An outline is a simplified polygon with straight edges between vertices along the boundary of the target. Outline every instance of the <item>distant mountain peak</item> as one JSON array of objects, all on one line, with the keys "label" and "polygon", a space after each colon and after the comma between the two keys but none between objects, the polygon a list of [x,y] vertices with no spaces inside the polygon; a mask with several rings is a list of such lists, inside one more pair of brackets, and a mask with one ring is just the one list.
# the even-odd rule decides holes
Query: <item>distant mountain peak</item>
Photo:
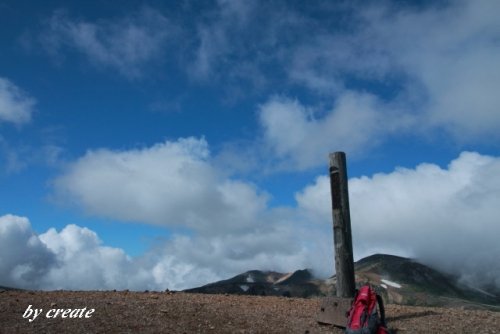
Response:
[{"label": "distant mountain peak", "polygon": [[275,282],[275,284],[279,284],[283,285],[290,284],[302,284],[307,282],[313,279],[313,276],[311,272],[307,269],[301,269],[303,270],[298,270],[292,273],[285,275],[279,282]]},{"label": "distant mountain peak", "polygon": [[[390,303],[414,305],[449,306],[456,306],[478,308],[496,308],[490,305],[500,305],[500,296],[495,292],[484,291],[467,287],[457,282],[456,278],[420,263],[416,260],[388,254],[375,254],[359,260],[355,264],[356,285],[370,284],[383,296],[386,302]],[[204,286],[187,290],[187,292],[208,293],[221,293],[255,295],[266,295],[300,297],[335,295],[335,289],[336,277],[324,280],[314,278],[310,270],[302,269],[289,273],[281,273],[270,271],[251,270],[228,279],[208,284]]]},{"label": "distant mountain peak", "polygon": [[289,273],[280,273],[272,271],[267,271],[251,270],[228,279],[208,284],[201,287],[185,290],[187,292],[210,293],[225,293],[236,294],[259,295],[292,296],[308,297],[314,295],[324,295],[324,290],[319,287],[318,280],[315,281],[310,270],[306,269],[302,269]]}]

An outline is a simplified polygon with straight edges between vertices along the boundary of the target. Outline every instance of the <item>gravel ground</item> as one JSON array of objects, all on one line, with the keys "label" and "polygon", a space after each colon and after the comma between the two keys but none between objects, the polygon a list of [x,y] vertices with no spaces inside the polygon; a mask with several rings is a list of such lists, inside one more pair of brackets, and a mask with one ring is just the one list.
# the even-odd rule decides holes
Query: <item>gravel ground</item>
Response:
[{"label": "gravel ground", "polygon": [[[166,292],[73,292],[69,291],[37,292],[2,291],[0,295],[0,333],[248,333],[343,333],[342,329],[330,326],[320,325],[316,322],[316,316],[319,310],[320,299],[223,295],[210,295]],[[396,333],[500,333],[500,313],[498,312],[386,305],[386,314],[389,326]],[[46,318],[47,312],[52,309],[84,309],[84,311],[74,311],[73,314],[83,318]],[[22,316],[30,304],[33,309],[42,309],[39,316],[31,322]],[[85,319],[85,312],[96,309],[89,317]]]}]

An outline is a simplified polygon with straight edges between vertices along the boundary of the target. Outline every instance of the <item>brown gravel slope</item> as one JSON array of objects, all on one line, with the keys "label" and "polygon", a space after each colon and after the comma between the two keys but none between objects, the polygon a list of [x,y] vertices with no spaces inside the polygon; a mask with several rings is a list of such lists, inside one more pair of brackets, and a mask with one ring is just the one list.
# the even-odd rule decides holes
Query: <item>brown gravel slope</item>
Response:
[{"label": "brown gravel slope", "polygon": [[[342,333],[341,329],[317,324],[315,319],[320,305],[320,299],[309,299],[223,295],[209,295],[178,293],[140,292],[73,292],[67,291],[45,292],[31,292],[5,291],[0,293],[0,333],[245,333]],[[433,308],[409,307],[387,305],[386,311],[390,327],[394,329],[393,333],[500,333],[500,313],[496,312]],[[46,312],[51,309],[84,309],[96,309],[90,318],[66,318],[46,319]],[[34,308],[43,310],[32,323],[22,317],[29,304]]]}]

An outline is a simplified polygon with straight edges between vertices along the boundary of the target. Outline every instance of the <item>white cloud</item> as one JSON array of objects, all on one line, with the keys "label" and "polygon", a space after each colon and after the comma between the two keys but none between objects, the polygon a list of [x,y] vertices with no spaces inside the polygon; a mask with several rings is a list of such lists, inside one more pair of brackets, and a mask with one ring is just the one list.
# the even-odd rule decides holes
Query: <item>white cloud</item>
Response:
[{"label": "white cloud", "polygon": [[180,289],[198,286],[252,269],[291,271],[313,263],[318,265],[323,255],[314,258],[298,238],[302,238],[307,232],[282,223],[280,227],[271,226],[266,227],[260,226],[252,231],[240,234],[222,233],[210,236],[200,235],[187,236],[175,235],[166,243],[136,258],[129,257],[122,249],[105,246],[94,231],[74,225],[68,225],[59,232],[52,228],[38,236],[34,233],[28,219],[11,215],[0,217],[0,286],[5,286],[47,290],[60,289],[88,290],[99,289],[116,289],[149,290]]},{"label": "white cloud", "polygon": [[106,150],[90,151],[84,156],[68,166],[65,173],[54,181],[56,196],[60,199],[69,199],[91,214],[127,221],[135,221],[173,227],[183,226],[208,233],[249,228],[258,217],[258,213],[266,206],[267,194],[259,193],[253,185],[239,181],[224,178],[210,165],[208,146],[204,139],[187,138],[172,142],[168,141],[148,148],[126,151],[112,151]]},{"label": "white cloud", "polygon": [[0,216],[0,276],[1,278],[0,285],[7,286],[14,286],[24,288],[36,288],[40,287],[39,278],[44,276],[54,262],[54,256],[50,251],[38,238],[31,229],[31,226],[27,218],[10,215]]},{"label": "white cloud", "polygon": [[[243,198],[243,205],[229,204],[240,209],[223,216],[239,227],[226,228],[228,222],[211,221],[206,223],[213,229],[209,233],[193,225],[186,225],[187,233],[174,232],[167,241],[137,258],[131,258],[121,249],[104,246],[96,233],[86,228],[69,225],[59,232],[52,229],[38,236],[33,232],[28,219],[9,215],[0,218],[0,285],[13,285],[31,288],[56,289],[179,289],[196,286],[231,276],[250,269],[276,270],[285,272],[308,267],[325,277],[333,272],[333,244],[329,182],[327,176],[319,176],[315,182],[296,194],[297,207],[270,208],[262,203],[252,207],[252,188],[244,184],[231,183],[227,193],[233,203]],[[351,214],[356,259],[379,251],[416,257],[427,263],[460,275],[469,282],[477,284],[493,283],[500,287],[500,270],[497,259],[500,249],[496,239],[500,232],[497,218],[500,214],[497,203],[500,199],[500,159],[465,151],[446,168],[424,163],[413,169],[398,168],[392,173],[349,179]],[[142,213],[146,220],[149,216],[144,208],[135,206],[137,218]],[[190,212],[198,210],[192,205],[178,208]],[[104,199],[104,205],[114,205],[109,199]],[[114,189],[116,195],[124,191],[119,187]],[[132,179],[140,180],[141,176],[137,173]],[[190,144],[201,143],[196,140]]]},{"label": "white cloud", "polygon": [[371,26],[376,29],[378,37],[388,42],[388,51],[404,71],[419,81],[428,97],[427,111],[429,122],[445,128],[460,142],[470,142],[488,135],[497,138],[500,128],[500,98],[494,88],[500,84],[500,26],[497,19],[492,14],[500,9],[499,3],[484,1],[471,2],[463,1],[441,10],[431,10],[413,13],[399,12],[395,20],[384,20],[383,15],[371,17]]},{"label": "white cloud", "polygon": [[94,64],[113,68],[129,78],[141,77],[144,69],[150,61],[156,60],[161,56],[168,41],[172,36],[175,30],[168,20],[159,12],[150,8],[145,8],[136,14],[118,19],[113,19],[90,22],[69,18],[64,12],[58,11],[48,20],[46,29],[41,36],[41,40],[48,52],[53,54],[60,55],[60,50],[67,48],[72,48],[82,53]]},{"label": "white cloud", "polygon": [[30,96],[25,92],[14,84],[8,79],[0,77],[0,122],[7,122],[20,125],[30,122],[36,100]]},{"label": "white cloud", "polygon": [[[389,174],[376,174],[371,177],[351,178],[349,183],[351,216],[355,257],[359,258],[373,253],[390,251],[405,255],[414,256],[427,263],[460,275],[472,284],[494,283],[500,287],[500,268],[497,256],[500,252],[500,245],[497,237],[500,233],[500,227],[498,223],[500,194],[500,158],[491,157],[465,151],[445,169],[433,164],[421,164],[414,169],[400,168]],[[329,223],[331,221],[329,183],[328,177],[317,177],[316,182],[297,195],[297,200],[302,213],[312,221]]]},{"label": "white cloud", "polygon": [[[102,246],[98,236],[91,230],[73,225],[68,225],[59,233],[53,228],[40,235],[39,239],[55,254],[56,261],[46,275],[42,277],[45,289],[80,289],[84,290],[93,289],[110,289],[115,288],[124,289],[129,287],[137,274],[132,262],[121,249]],[[131,276],[129,281],[122,278]]]},{"label": "white cloud", "polygon": [[70,289],[81,290],[104,289],[129,289],[136,290],[151,289],[160,290],[193,286],[217,277],[210,270],[198,268],[188,263],[181,263],[172,256],[159,252],[155,254],[149,253],[148,257],[132,259],[121,249],[104,246],[94,231],[74,225],[68,225],[59,232],[52,228],[39,236],[34,233],[27,218],[10,215],[0,217],[0,286],[6,286],[33,289]]},{"label": "white cloud", "polygon": [[290,169],[305,169],[316,166],[327,159],[325,152],[342,150],[352,154],[363,152],[384,140],[389,135],[407,128],[414,120],[407,115],[398,115],[394,106],[382,103],[378,98],[370,94],[351,92],[344,92],[337,100],[333,108],[322,115],[317,116],[315,110],[302,105],[298,101],[285,98],[272,98],[259,108],[260,123],[263,129],[263,141],[279,159]]},{"label": "white cloud", "polygon": [[406,106],[404,112],[418,115],[421,128],[427,131],[443,129],[459,143],[467,143],[500,138],[500,98],[495,89],[500,85],[500,26],[494,14],[500,9],[498,3],[490,1],[456,1],[442,6],[430,5],[419,8],[389,4],[356,8],[352,26],[341,32],[322,33],[298,45],[293,51],[292,64],[288,72],[292,80],[316,91],[335,96],[347,88],[356,89],[356,82],[369,83],[361,88],[374,87],[375,94],[384,97],[388,90],[392,92],[389,98]]}]

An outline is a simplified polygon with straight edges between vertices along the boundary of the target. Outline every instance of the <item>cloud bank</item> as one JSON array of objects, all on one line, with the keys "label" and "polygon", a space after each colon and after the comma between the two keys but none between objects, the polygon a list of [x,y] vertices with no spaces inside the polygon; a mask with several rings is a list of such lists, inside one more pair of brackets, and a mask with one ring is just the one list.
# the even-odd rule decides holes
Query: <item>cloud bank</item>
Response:
[{"label": "cloud bank", "polygon": [[[463,152],[458,158],[450,162],[446,169],[433,164],[423,163],[412,169],[399,168],[388,174],[376,174],[371,177],[353,178],[349,180],[350,202],[353,237],[356,259],[377,252],[393,252],[418,258],[425,263],[458,275],[468,283],[478,285],[490,283],[500,286],[500,265],[496,258],[500,251],[500,245],[497,238],[500,232],[500,225],[498,219],[500,212],[498,205],[500,198],[500,158],[480,155],[472,152]],[[330,218],[329,203],[329,181],[327,177],[319,176],[314,183],[296,196],[299,205],[312,221],[323,222]]]},{"label": "cloud bank", "polygon": [[[290,271],[302,268],[311,268],[320,276],[329,276],[333,269],[333,242],[331,222],[329,183],[327,176],[318,176],[315,182],[296,193],[296,205],[288,207],[270,207],[266,200],[269,195],[260,192],[255,185],[224,177],[213,167],[206,143],[203,139],[188,138],[130,151],[92,150],[69,166],[53,185],[60,200],[71,201],[86,213],[123,221],[133,221],[166,226],[173,232],[169,239],[140,257],[131,258],[122,249],[103,246],[95,232],[70,224],[60,232],[51,229],[39,235],[33,232],[27,219],[11,215],[3,216],[0,221],[1,284],[48,289],[178,289],[196,286],[252,269]],[[379,252],[415,257],[426,263],[461,276],[466,282],[477,285],[494,284],[500,288],[500,266],[495,255],[500,253],[497,236],[500,232],[498,203],[500,199],[500,158],[482,155],[465,151],[445,168],[424,162],[413,169],[398,168],[391,173],[353,178],[349,180],[355,259]]]},{"label": "cloud bank", "polygon": [[154,248],[140,257],[132,258],[121,249],[103,245],[96,233],[86,228],[71,224],[58,231],[52,228],[39,235],[34,232],[28,219],[12,215],[0,216],[0,275],[0,286],[47,290],[62,289],[83,290],[108,289],[156,290],[173,289],[182,289],[201,285],[245,271],[249,268],[291,271],[298,265],[302,267],[308,263],[306,251],[298,242],[292,242],[296,237],[290,229],[283,227],[268,228],[266,232],[257,230],[244,234],[224,234],[208,237],[200,235],[192,236],[177,234],[160,247]]}]

